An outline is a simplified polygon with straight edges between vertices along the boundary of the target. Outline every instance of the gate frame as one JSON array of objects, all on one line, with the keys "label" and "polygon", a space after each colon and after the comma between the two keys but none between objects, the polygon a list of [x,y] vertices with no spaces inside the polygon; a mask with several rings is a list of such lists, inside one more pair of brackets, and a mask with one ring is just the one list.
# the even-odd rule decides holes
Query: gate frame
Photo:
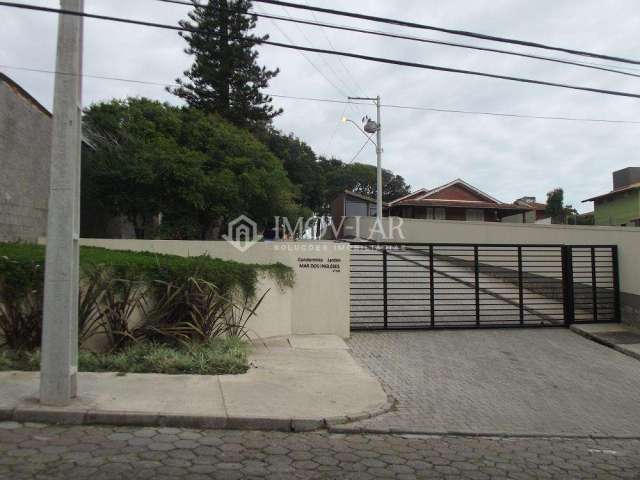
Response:
[{"label": "gate frame", "polygon": [[[549,244],[446,243],[440,242],[428,243],[408,242],[346,241],[352,246],[362,246],[382,247],[383,267],[382,283],[383,295],[383,325],[379,327],[350,327],[351,331],[358,330],[427,330],[432,329],[447,330],[497,328],[568,328],[575,323],[575,306],[573,260],[573,248],[591,249],[592,280],[596,275],[595,264],[595,249],[604,248],[611,250],[614,320],[597,321],[597,302],[595,312],[595,320],[579,322],[583,324],[611,324],[622,323],[621,312],[618,245],[612,244],[587,245]],[[430,326],[407,326],[399,327],[389,326],[388,311],[387,247],[412,247],[428,247],[429,267],[429,287],[430,302],[429,311]],[[434,256],[433,249],[438,246],[447,247],[473,247],[474,261],[476,325],[458,325],[436,326],[435,321],[434,300],[435,296],[433,260]],[[478,250],[483,247],[517,248],[518,270],[519,324],[481,324],[479,312],[479,259]],[[561,252],[563,323],[546,325],[524,324],[522,249],[527,247],[550,248],[559,248]],[[596,283],[592,282],[592,288],[596,291]],[[594,303],[598,299],[594,296]]]}]

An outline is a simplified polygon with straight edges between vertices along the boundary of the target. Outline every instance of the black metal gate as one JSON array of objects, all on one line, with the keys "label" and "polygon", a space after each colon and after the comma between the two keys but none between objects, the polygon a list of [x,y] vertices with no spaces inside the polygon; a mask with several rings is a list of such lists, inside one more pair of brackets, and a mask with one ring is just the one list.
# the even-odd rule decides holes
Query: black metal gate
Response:
[{"label": "black metal gate", "polygon": [[567,326],[573,323],[616,322],[620,320],[617,246],[611,246],[422,244],[399,244],[351,243],[350,311],[352,329],[382,329],[556,326]]}]

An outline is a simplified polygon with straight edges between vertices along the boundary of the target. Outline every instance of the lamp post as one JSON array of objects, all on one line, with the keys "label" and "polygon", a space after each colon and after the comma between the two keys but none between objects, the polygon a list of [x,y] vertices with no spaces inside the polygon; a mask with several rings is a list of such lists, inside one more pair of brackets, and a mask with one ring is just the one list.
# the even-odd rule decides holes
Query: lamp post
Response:
[{"label": "lamp post", "polygon": [[383,201],[382,200],[382,159],[381,108],[380,95],[376,97],[348,97],[349,100],[362,100],[373,101],[376,106],[377,114],[377,121],[373,121],[365,117],[366,121],[364,125],[364,129],[362,129],[354,122],[344,117],[342,119],[343,123],[349,122],[352,123],[366,136],[367,133],[371,134],[376,133],[376,142],[374,144],[376,148],[377,160],[377,184],[376,207],[376,216],[381,221],[383,215],[382,210]]}]

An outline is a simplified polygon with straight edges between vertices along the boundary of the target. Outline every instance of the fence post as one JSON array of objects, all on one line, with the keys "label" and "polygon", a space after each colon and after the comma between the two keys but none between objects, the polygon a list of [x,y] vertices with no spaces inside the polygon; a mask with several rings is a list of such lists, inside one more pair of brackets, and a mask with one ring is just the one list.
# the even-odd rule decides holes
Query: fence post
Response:
[{"label": "fence post", "polygon": [[597,289],[596,261],[595,251],[595,247],[591,247],[591,266],[592,288],[592,299],[593,319],[594,323],[598,321],[598,312]]},{"label": "fence post", "polygon": [[474,248],[474,258],[475,280],[475,292],[476,314],[476,325],[479,326],[480,324],[480,303],[479,280],[479,262],[478,247],[477,244]]},{"label": "fence post", "polygon": [[434,266],[433,249],[433,245],[429,245],[429,261],[430,283],[430,323],[432,328],[436,327],[435,326],[435,307],[434,302],[435,298],[434,275]]},{"label": "fence post", "polygon": [[564,322],[567,327],[575,322],[575,307],[574,303],[573,274],[572,251],[572,247],[566,245],[561,247],[562,261],[563,296],[563,300]]},{"label": "fence post", "polygon": [[619,267],[618,246],[614,245],[612,248],[613,286],[614,288],[614,307],[615,321],[619,323],[622,322],[620,299],[620,288]]},{"label": "fence post", "polygon": [[518,277],[519,299],[519,312],[520,324],[524,324],[524,309],[523,286],[523,271],[522,250],[522,246],[518,246]]},{"label": "fence post", "polygon": [[388,329],[388,314],[387,281],[387,247],[382,245],[383,251],[382,249],[383,257],[383,305],[384,325],[384,329]]}]

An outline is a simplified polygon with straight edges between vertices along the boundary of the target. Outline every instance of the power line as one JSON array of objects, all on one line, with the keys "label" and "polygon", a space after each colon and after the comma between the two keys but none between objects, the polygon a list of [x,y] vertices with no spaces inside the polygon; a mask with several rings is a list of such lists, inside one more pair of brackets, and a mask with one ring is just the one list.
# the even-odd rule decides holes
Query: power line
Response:
[{"label": "power line", "polygon": [[[392,104],[381,104],[381,107],[386,108],[436,112],[439,113],[447,113],[488,116],[528,119],[544,120],[600,123],[623,124],[640,125],[640,121],[607,119],[586,118],[562,116],[545,116],[511,113],[450,109]],[[347,103],[341,100],[311,97],[293,96],[279,95],[270,93],[270,96],[277,98],[291,99],[305,101],[311,101],[329,103]],[[365,105],[369,105],[366,103],[359,103]]]},{"label": "power line", "polygon": [[[488,52],[533,59],[603,71],[636,77],[640,77],[640,75],[626,72],[619,69],[632,70],[627,68],[622,67],[610,68],[613,66],[575,61],[513,51],[472,45],[468,44],[435,40],[421,37],[378,31],[308,20],[282,17],[273,15],[262,14],[257,16],[261,16],[277,20],[292,22],[320,27],[321,29],[325,28],[384,37],[418,42]],[[334,50],[336,50],[334,46],[330,42],[330,47]],[[247,14],[254,15],[253,11]]]},{"label": "power line", "polygon": [[572,49],[548,45],[540,43],[489,35],[473,32],[446,28],[394,19],[338,10],[305,5],[279,0],[254,0],[254,2],[283,6],[334,15],[342,16],[381,23],[385,23],[412,28],[436,31],[456,35],[469,37],[498,42],[507,43],[536,48],[558,51],[571,54],[613,61],[640,65],[640,61],[619,57]]},{"label": "power line", "polygon": [[[358,96],[364,96],[364,90],[356,79],[352,73],[347,67],[341,57],[337,57],[337,58],[347,75],[352,81],[356,88],[356,92]],[[317,17],[314,12],[310,12],[321,32],[326,39],[329,45],[332,50],[337,50],[333,44],[323,25],[321,25]],[[307,0],[304,2],[308,4]]]},{"label": "power line", "polygon": [[[414,41],[424,43],[496,53],[557,63],[603,71],[636,77],[640,77],[640,75],[627,72],[620,70],[638,70],[633,68],[613,66],[587,62],[578,62],[573,60],[543,56],[507,50],[479,46],[461,43],[443,41],[408,35],[334,24],[318,21],[313,11],[311,12],[316,21],[292,17],[287,12],[288,18],[276,15],[251,11],[245,12],[238,10],[226,9],[234,13],[252,15],[261,18],[275,20],[319,27],[324,33],[324,27],[338,30],[404,40]],[[193,3],[182,0],[155,0],[159,2],[193,6]],[[329,39],[325,34],[332,50],[336,50]]]},{"label": "power line", "polygon": [[[288,18],[280,16],[268,14],[261,11],[255,12],[254,11],[248,12],[226,8],[225,10],[232,13],[252,15],[256,17],[268,19],[289,42],[294,43],[290,36],[273,20],[279,20],[288,21],[294,23],[296,27],[306,40],[309,45],[313,47],[313,43],[306,34],[300,27],[297,22],[289,13],[285,7],[281,7]],[[308,58],[305,54],[301,52],[306,61],[335,89],[345,98],[351,96],[339,87],[318,68],[312,60]],[[323,55],[319,56],[323,62],[331,71],[336,78],[340,80],[347,92],[351,89],[347,82],[340,76],[336,72]],[[193,7],[194,3],[189,1],[181,0],[156,0],[165,3],[178,4]],[[357,115],[364,115],[363,110],[358,111],[352,102],[349,105]],[[342,59],[339,57],[336,58],[342,63]],[[195,4],[202,7],[204,5]],[[333,47],[330,43],[332,49]]]},{"label": "power line", "polygon": [[[334,51],[264,40],[259,40],[257,43],[295,50],[336,55],[380,63],[401,66],[468,75],[532,84],[542,85],[581,91],[634,98],[640,98],[640,94],[572,85],[503,75],[494,74],[462,69],[458,69],[398,60],[339,51]],[[31,5],[19,4],[1,1],[0,6],[10,7],[61,14],[73,15],[96,19],[168,29],[176,31],[211,34],[205,30],[191,28],[108,16],[83,13],[68,10],[56,9]]]},{"label": "power line", "polygon": [[531,84],[535,84],[582,91],[634,98],[640,98],[640,94],[579,86],[561,83],[544,81],[512,76],[494,74],[463,69],[459,69],[419,63],[372,56],[347,52],[326,50],[293,45],[284,44],[276,42],[265,41],[264,44],[276,46],[284,48],[330,54],[353,58],[380,63],[423,69],[491,78]]},{"label": "power line", "polygon": [[[339,79],[345,88],[345,91],[349,93],[351,89],[347,82],[345,82],[343,78],[338,74],[330,63],[325,57],[324,55],[320,55],[321,59],[326,66],[334,76],[335,78]],[[309,46],[314,47],[314,44],[301,27],[300,27],[298,23],[294,23],[295,27],[301,34],[306,41]],[[286,14],[291,18],[288,12],[282,7]]]},{"label": "power line", "polygon": [[352,158],[349,162],[346,163],[350,164],[353,163],[364,149],[370,141],[373,134],[370,134],[367,139],[358,151]]},{"label": "power line", "polygon": [[[320,58],[333,74],[336,78],[340,80],[346,89],[347,95],[341,94],[346,97],[352,96],[348,92],[350,91],[350,87],[337,73],[332,66],[324,56],[320,54]],[[300,27],[296,22],[295,25],[298,30],[303,36],[311,47],[314,45],[306,34]],[[358,112],[355,107],[351,106],[356,114],[361,115],[362,111]],[[282,31],[275,22],[271,20],[272,23],[282,32]],[[290,16],[284,7],[282,7],[286,14],[290,17]],[[287,35],[287,39],[292,43],[293,43],[291,39]],[[324,77],[324,73],[319,71],[323,75]]]},{"label": "power line", "polygon": [[[342,96],[347,97],[348,95],[327,76],[325,74],[304,52],[300,52],[303,57],[313,68],[315,70]],[[282,35],[290,42],[292,42],[292,40],[284,30],[277,24],[272,20],[273,25],[277,28]]]},{"label": "power line", "polygon": [[[94,75],[92,74],[82,74],[82,78],[88,78],[105,80],[147,85],[165,87],[178,87],[178,85],[158,82],[137,80],[118,77]],[[51,70],[22,67],[0,64],[0,68],[38,73],[67,75],[70,76],[77,76],[73,73],[61,72]]]},{"label": "power line", "polygon": [[[623,124],[640,125],[640,121],[590,118],[585,118],[562,116],[545,116],[522,114],[466,110],[456,109],[448,109],[405,105],[389,104],[380,105],[385,108],[401,109],[432,112],[487,116],[528,119],[583,122],[596,123]],[[369,103],[348,101],[336,99],[283,95],[268,92],[269,96],[276,98],[324,103],[339,104],[347,106],[349,104],[369,106]],[[87,74],[83,74],[82,77],[97,79],[164,87],[178,86],[176,84],[128,79],[117,77],[106,76]],[[76,75],[72,73],[58,72],[53,70],[39,69],[6,65],[0,64],[0,68],[40,73],[49,74]]]}]

